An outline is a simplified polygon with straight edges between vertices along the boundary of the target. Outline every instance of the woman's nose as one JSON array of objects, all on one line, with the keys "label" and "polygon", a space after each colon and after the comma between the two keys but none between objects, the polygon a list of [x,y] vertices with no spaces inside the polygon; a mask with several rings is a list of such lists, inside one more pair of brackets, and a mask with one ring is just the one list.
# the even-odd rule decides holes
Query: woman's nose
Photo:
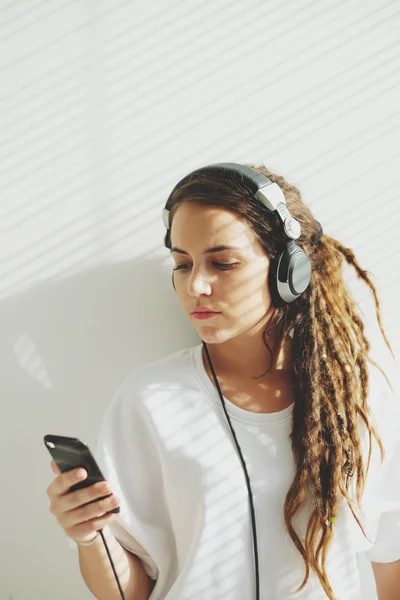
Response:
[{"label": "woman's nose", "polygon": [[207,275],[200,273],[192,273],[189,278],[188,285],[188,289],[189,293],[202,293],[206,292],[210,289],[210,285],[209,278]]}]

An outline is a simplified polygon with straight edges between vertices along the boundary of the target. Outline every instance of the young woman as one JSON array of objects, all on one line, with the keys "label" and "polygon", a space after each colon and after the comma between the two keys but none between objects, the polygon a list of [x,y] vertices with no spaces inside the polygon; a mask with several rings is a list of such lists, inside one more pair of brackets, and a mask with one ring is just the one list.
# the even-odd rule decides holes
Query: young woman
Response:
[{"label": "young woman", "polygon": [[[264,167],[252,167],[254,173],[265,175],[283,197],[290,216],[300,224],[302,234],[294,240],[303,251],[305,282],[302,294],[279,295],[276,273],[278,260],[290,240],[277,214],[262,204],[235,169],[214,168],[197,170],[176,185],[167,202],[165,244],[174,259],[173,284],[183,311],[202,341],[138,369],[121,384],[102,422],[96,455],[111,488],[120,500],[120,516],[87,520],[84,541],[94,541],[89,547],[79,545],[82,573],[91,590],[97,590],[95,580],[103,550],[95,531],[104,526],[127,569],[126,588],[136,600],[143,567],[148,579],[141,579],[141,597],[156,600],[244,599],[283,600],[292,596],[301,600],[356,600],[361,595],[357,556],[364,552],[373,564],[380,598],[393,600],[400,592],[400,478],[399,474],[400,448],[399,406],[385,374],[369,355],[370,347],[359,311],[343,279],[342,268],[345,260],[374,293],[378,323],[390,349],[382,324],[377,292],[366,271],[361,268],[352,250],[322,231],[297,188]],[[69,537],[79,542],[77,528],[68,530]]]}]

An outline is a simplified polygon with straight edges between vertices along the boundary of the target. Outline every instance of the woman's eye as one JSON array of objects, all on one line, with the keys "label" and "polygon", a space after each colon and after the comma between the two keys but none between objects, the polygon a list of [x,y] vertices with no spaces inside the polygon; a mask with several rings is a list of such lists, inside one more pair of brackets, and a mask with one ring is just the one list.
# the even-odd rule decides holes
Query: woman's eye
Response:
[{"label": "woman's eye", "polygon": [[[213,265],[222,270],[226,270],[231,269],[238,263],[220,263],[214,262]],[[177,266],[177,267],[173,269],[174,271],[179,270],[186,270],[191,266],[189,265],[184,264],[184,265]]]}]

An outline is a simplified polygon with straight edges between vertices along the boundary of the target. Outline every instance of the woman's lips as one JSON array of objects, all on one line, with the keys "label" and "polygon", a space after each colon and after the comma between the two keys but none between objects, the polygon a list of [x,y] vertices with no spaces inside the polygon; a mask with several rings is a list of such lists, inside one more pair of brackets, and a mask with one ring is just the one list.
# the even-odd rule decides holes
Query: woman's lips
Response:
[{"label": "woman's lips", "polygon": [[215,316],[219,314],[220,313],[214,312],[193,312],[192,315],[194,318],[199,319],[207,319]]}]

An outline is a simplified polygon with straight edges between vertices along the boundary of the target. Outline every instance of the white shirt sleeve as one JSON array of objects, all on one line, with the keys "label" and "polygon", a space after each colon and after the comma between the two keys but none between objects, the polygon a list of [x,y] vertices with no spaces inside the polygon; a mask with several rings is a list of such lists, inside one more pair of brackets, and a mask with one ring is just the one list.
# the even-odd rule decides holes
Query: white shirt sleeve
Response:
[{"label": "white shirt sleeve", "polygon": [[[377,525],[373,539],[374,545],[364,553],[370,561],[384,563],[393,562],[400,559],[400,404],[397,395],[392,393],[385,382],[377,407],[377,413],[378,432],[381,436],[386,454],[384,461],[379,467],[378,485],[376,486],[377,512]],[[371,439],[375,442],[375,438]]]},{"label": "white shirt sleeve", "polygon": [[382,500],[380,507],[378,524],[372,548],[365,552],[370,561],[384,563],[400,560],[400,445],[398,442],[395,451],[386,450],[390,456],[385,466],[381,466],[384,470]]},{"label": "white shirt sleeve", "polygon": [[[167,529],[165,522],[167,513],[163,499],[163,484],[161,464],[156,445],[152,438],[148,421],[145,411],[135,397],[135,387],[129,377],[120,385],[103,418],[97,439],[96,449],[93,453],[102,473],[110,485],[112,491],[120,501],[120,511],[108,525],[118,542],[140,559],[147,574],[154,580],[158,578],[159,568],[153,555],[168,552]],[[77,549],[77,543],[67,538],[71,549]]]}]

